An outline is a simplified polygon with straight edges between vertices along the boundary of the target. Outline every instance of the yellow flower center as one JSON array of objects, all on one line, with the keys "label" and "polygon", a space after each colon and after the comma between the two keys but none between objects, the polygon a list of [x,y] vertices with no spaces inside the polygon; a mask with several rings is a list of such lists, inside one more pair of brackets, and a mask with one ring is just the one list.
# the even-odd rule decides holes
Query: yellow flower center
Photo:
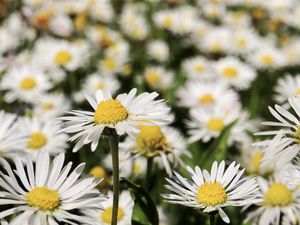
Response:
[{"label": "yellow flower center", "polygon": [[102,178],[106,178],[107,176],[106,172],[104,168],[100,166],[96,166],[92,168],[89,173],[93,176],[93,177],[101,179]]},{"label": "yellow flower center", "polygon": [[117,67],[117,65],[116,61],[112,58],[105,58],[103,61],[103,63],[104,67],[110,71],[114,71]]},{"label": "yellow flower center", "polygon": [[135,164],[134,162],[133,167],[132,169],[134,174],[139,174],[142,170],[142,168],[140,164],[136,163]]},{"label": "yellow flower center", "polygon": [[223,75],[228,78],[233,78],[237,76],[238,74],[238,72],[235,68],[231,67],[226,67],[223,71]]},{"label": "yellow flower center", "polygon": [[214,207],[217,205],[219,205],[225,203],[227,199],[227,195],[222,185],[218,182],[213,182],[211,183],[205,183],[199,187],[196,198],[198,202],[207,206],[211,206]]},{"label": "yellow flower center", "polygon": [[146,82],[151,86],[154,86],[158,84],[160,80],[160,78],[159,73],[155,71],[150,71],[146,74],[145,78]]},{"label": "yellow flower center", "polygon": [[26,197],[27,198],[27,202],[30,206],[35,207],[42,211],[53,211],[59,208],[61,201],[59,195],[59,193],[55,190],[48,189],[47,187],[36,187],[29,192]]},{"label": "yellow flower center", "polygon": [[199,99],[199,103],[203,105],[211,104],[214,103],[214,98],[211,94],[207,93],[208,94],[203,94]]},{"label": "yellow flower center", "polygon": [[105,87],[105,83],[102,81],[101,81],[97,83],[96,86],[97,89],[104,89]]},{"label": "yellow flower center", "polygon": [[166,17],[165,19],[164,17],[163,23],[163,27],[166,28],[170,28],[172,25],[172,19],[170,17]]},{"label": "yellow flower center", "polygon": [[194,70],[198,73],[203,73],[205,68],[204,67],[203,65],[196,65],[194,68]]},{"label": "yellow flower center", "polygon": [[[106,208],[101,214],[101,217],[102,221],[103,221],[108,224],[111,224],[112,218],[112,207],[110,207]],[[124,213],[122,209],[120,208],[118,208],[117,221],[119,221],[124,217]]]},{"label": "yellow flower center", "polygon": [[245,47],[247,43],[246,39],[242,38],[241,38],[236,41],[236,45],[240,48],[241,48]]},{"label": "yellow flower center", "polygon": [[275,183],[271,185],[264,197],[264,203],[266,206],[273,207],[282,207],[290,205],[293,201],[293,197],[291,192],[284,184],[280,183]]},{"label": "yellow flower center", "polygon": [[207,128],[212,131],[218,132],[222,131],[225,125],[223,120],[219,118],[212,118],[208,121],[207,126]]},{"label": "yellow flower center", "polygon": [[220,52],[221,50],[221,45],[218,43],[214,43],[210,46],[210,50],[213,52]]},{"label": "yellow flower center", "polygon": [[139,150],[145,154],[145,156],[150,157],[156,156],[159,153],[156,151],[162,150],[166,150],[168,147],[168,142],[160,127],[158,126],[140,126],[140,131],[137,136],[136,139],[136,144]]},{"label": "yellow flower center", "polygon": [[257,152],[252,156],[251,161],[251,167],[252,165],[251,172],[254,173],[259,173],[260,167],[260,162],[264,155],[264,153],[262,152]]},{"label": "yellow flower center", "polygon": [[103,101],[99,103],[96,110],[94,114],[94,122],[98,124],[115,124],[122,121],[126,120],[128,118],[129,114],[126,108],[122,105],[120,101],[116,99],[108,99],[110,100]]},{"label": "yellow flower center", "polygon": [[53,103],[50,102],[42,104],[42,108],[45,112],[46,111],[53,109],[54,107]]},{"label": "yellow flower center", "polygon": [[63,51],[59,51],[55,56],[55,61],[57,65],[64,65],[68,63],[72,60],[72,56],[71,53],[65,50],[61,50]]},{"label": "yellow flower center", "polygon": [[39,132],[35,132],[31,133],[31,135],[29,141],[28,139],[27,146],[30,148],[35,150],[39,149],[44,146],[47,142],[47,138],[46,137],[43,133]]},{"label": "yellow flower center", "polygon": [[31,90],[35,88],[36,86],[36,82],[33,78],[29,77],[27,77],[23,79],[20,83],[20,88],[26,91],[27,90]]},{"label": "yellow flower center", "polygon": [[300,88],[296,90],[295,93],[295,94],[299,95],[300,93]]},{"label": "yellow flower center", "polygon": [[5,157],[6,154],[4,152],[0,151],[0,157]]},{"label": "yellow flower center", "polygon": [[273,60],[274,61],[272,56],[267,54],[265,56],[264,54],[261,58],[262,63],[268,65],[269,65],[273,64]]}]

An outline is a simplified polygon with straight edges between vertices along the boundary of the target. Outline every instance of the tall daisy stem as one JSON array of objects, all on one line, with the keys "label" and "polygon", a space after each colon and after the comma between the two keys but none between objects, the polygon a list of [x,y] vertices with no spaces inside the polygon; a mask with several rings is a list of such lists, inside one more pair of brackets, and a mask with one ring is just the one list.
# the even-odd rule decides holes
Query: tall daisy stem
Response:
[{"label": "tall daisy stem", "polygon": [[211,215],[209,216],[210,220],[210,225],[216,225],[216,222],[215,215]]},{"label": "tall daisy stem", "polygon": [[153,162],[153,157],[149,157],[148,159],[147,157],[147,165],[146,176],[144,182],[144,188],[149,191],[150,187],[152,172]]},{"label": "tall daisy stem", "polygon": [[118,150],[119,142],[119,138],[117,134],[115,133],[111,135],[109,135],[109,142],[112,156],[113,176],[113,203],[112,220],[111,225],[117,225],[118,210],[119,200],[119,195],[120,189],[119,184],[120,186],[119,177],[119,148]]}]

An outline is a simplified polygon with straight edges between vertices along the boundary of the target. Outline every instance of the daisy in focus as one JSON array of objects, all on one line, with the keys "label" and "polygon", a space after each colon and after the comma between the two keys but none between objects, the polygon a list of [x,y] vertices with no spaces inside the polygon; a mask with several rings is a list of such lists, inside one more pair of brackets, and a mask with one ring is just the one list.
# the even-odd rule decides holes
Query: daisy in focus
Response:
[{"label": "daisy in focus", "polygon": [[[101,202],[101,204],[103,208],[102,210],[84,210],[83,213],[87,216],[92,218],[96,221],[93,225],[109,225],[111,224],[112,216],[113,194],[114,193],[110,192],[107,195],[108,198],[105,201]],[[118,221],[118,225],[130,225],[132,224],[131,220],[134,204],[134,202],[130,194],[130,192],[126,191],[122,191],[120,194],[120,198],[118,211],[118,215],[117,219]]]},{"label": "daisy in focus", "polygon": [[167,179],[169,184],[164,187],[175,193],[169,194],[164,194],[163,196],[167,202],[171,203],[184,205],[189,207],[200,208],[205,213],[209,213],[215,211],[217,211],[224,222],[228,223],[231,221],[222,208],[229,206],[245,206],[260,202],[262,201],[259,195],[255,194],[258,190],[258,186],[255,178],[241,178],[245,170],[239,170],[241,165],[232,162],[226,170],[225,167],[225,161],[220,162],[219,164],[215,161],[212,166],[210,174],[207,170],[201,170],[197,165],[194,170],[187,165],[187,170],[190,174],[192,180],[189,180],[174,172],[174,176],[173,180]]},{"label": "daisy in focus", "polygon": [[[65,155],[61,154],[55,158],[51,165],[48,153],[44,152],[40,152],[37,157],[35,168],[30,158],[27,158],[25,165],[23,166],[19,158],[14,159],[16,168],[14,172],[10,165],[1,157],[0,162],[4,172],[0,175],[3,190],[0,195],[1,205],[9,204],[10,208],[0,212],[0,219],[13,215],[17,215],[12,219],[11,224],[19,224],[23,223],[34,224],[58,224],[58,222],[63,222],[72,224],[77,223],[83,223],[93,225],[95,224],[94,218],[82,215],[75,211],[85,209],[100,210],[104,197],[97,191],[93,188],[99,183],[99,180],[94,178],[79,178],[84,168],[84,163],[80,164],[71,173],[72,161],[63,167]],[[17,180],[22,181],[21,185]]]},{"label": "daisy in focus", "polygon": [[128,94],[124,93],[119,95],[114,99],[109,92],[104,92],[100,90],[96,92],[95,97],[85,96],[95,111],[81,111],[75,110],[69,112],[70,116],[61,117],[61,120],[65,121],[64,126],[66,127],[61,130],[67,133],[76,133],[69,139],[72,141],[78,140],[73,149],[74,152],[78,151],[83,145],[91,143],[91,150],[95,151],[102,133],[105,128],[111,128],[115,130],[118,135],[128,134],[131,135],[138,132],[137,126],[141,124],[141,121],[151,121],[156,124],[167,124],[172,119],[168,116],[170,109],[164,105],[163,100],[154,100],[159,94],[155,92],[151,93],[144,92],[136,97],[137,89],[132,89]]}]

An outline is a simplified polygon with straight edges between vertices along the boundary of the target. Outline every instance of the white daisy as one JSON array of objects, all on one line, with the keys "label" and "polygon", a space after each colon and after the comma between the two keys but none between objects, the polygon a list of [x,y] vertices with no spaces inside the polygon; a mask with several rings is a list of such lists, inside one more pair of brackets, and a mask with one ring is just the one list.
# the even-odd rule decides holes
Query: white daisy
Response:
[{"label": "white daisy", "polygon": [[126,93],[118,95],[114,100],[109,92],[104,92],[100,90],[96,92],[95,97],[85,96],[93,108],[95,112],[85,111],[69,111],[70,116],[60,118],[65,121],[65,127],[62,131],[69,133],[77,133],[70,138],[71,141],[78,139],[78,143],[74,146],[73,151],[77,151],[85,144],[91,143],[91,147],[92,151],[95,151],[104,128],[110,128],[115,129],[118,135],[122,135],[126,133],[130,135],[138,131],[137,126],[143,121],[151,121],[155,123],[162,124],[168,123],[170,119],[168,115],[170,110],[163,102],[163,100],[153,100],[159,95],[156,92],[150,93],[145,92],[136,97],[137,89],[132,89],[127,95]]},{"label": "white daisy", "polygon": [[1,81],[0,88],[7,91],[4,96],[4,99],[8,102],[12,102],[16,100],[20,100],[22,101],[31,103],[35,101],[41,94],[45,93],[46,90],[50,89],[52,85],[45,74],[35,66],[23,66],[22,67],[18,67],[12,69],[6,73]]},{"label": "white daisy", "polygon": [[197,80],[211,80],[215,78],[211,64],[207,59],[206,59],[202,57],[198,56],[186,60],[184,61],[182,66],[184,71],[185,72],[187,77]]},{"label": "white daisy", "polygon": [[31,118],[25,117],[20,119],[20,126],[21,132],[28,135],[27,144],[25,149],[31,156],[34,162],[36,158],[39,151],[43,150],[47,151],[51,155],[56,155],[64,151],[68,146],[67,141],[69,136],[64,133],[58,133],[61,128],[57,123],[57,121],[53,120],[44,120],[40,118],[36,117]]},{"label": "white daisy", "polygon": [[[112,192],[109,192],[107,196],[108,197],[106,201],[101,202],[102,207],[103,205],[103,210],[85,210],[84,213],[87,216],[95,219],[95,221],[94,225],[109,225],[111,224],[112,216],[113,194]],[[134,204],[134,202],[130,194],[130,192],[126,191],[122,191],[120,194],[118,213],[117,221],[118,225],[130,225],[132,224],[131,220]]]},{"label": "white daisy", "polygon": [[154,40],[148,44],[147,48],[147,52],[149,56],[156,60],[160,62],[164,62],[168,60],[169,58],[169,48],[166,42],[159,40]]},{"label": "white daisy", "polygon": [[21,155],[25,152],[23,150],[26,146],[27,137],[24,133],[20,132],[19,125],[19,124],[17,120],[17,116],[13,114],[5,113],[4,111],[0,111],[0,157],[9,157],[11,158],[16,156],[17,155]]},{"label": "white daisy", "polygon": [[180,158],[183,154],[191,157],[191,154],[187,151],[186,146],[186,141],[184,137],[175,129],[170,127],[162,126],[149,126],[140,126],[140,131],[136,134],[134,138],[128,137],[124,142],[120,143],[120,149],[122,149],[133,153],[139,156],[139,155],[143,156],[147,158],[159,158],[169,176],[171,176],[171,167],[175,166],[179,163],[184,164]]},{"label": "white daisy", "polygon": [[261,225],[280,224],[282,217],[283,216],[290,221],[290,224],[296,224],[297,220],[300,210],[300,189],[291,189],[283,182],[281,177],[275,177],[274,181],[268,181],[262,178],[258,178],[258,183],[260,187],[259,191],[263,196],[263,201],[258,204],[258,208],[247,216],[247,221],[252,221],[256,224]]},{"label": "white daisy", "polygon": [[77,210],[90,209],[96,210],[101,208],[101,203],[104,199],[94,187],[99,183],[99,180],[92,178],[79,178],[84,168],[84,162],[74,169],[72,173],[69,174],[73,162],[69,162],[63,169],[65,154],[61,154],[55,158],[51,165],[49,161],[49,155],[45,152],[40,152],[37,157],[37,162],[34,169],[33,162],[28,157],[24,167],[19,158],[14,158],[16,168],[14,171],[7,162],[1,157],[0,160],[3,170],[0,175],[1,186],[3,190],[0,194],[0,204],[5,206],[9,204],[10,208],[0,212],[0,220],[11,215],[16,215],[10,224],[19,224],[23,223],[34,224],[58,224],[58,222],[63,222],[73,224],[84,223],[94,225],[95,223],[94,219],[80,214]]},{"label": "white daisy", "polygon": [[256,71],[248,65],[242,62],[237,58],[229,57],[227,57],[222,59],[215,63],[215,68],[216,72],[221,80],[237,88],[238,89],[247,89],[250,85],[252,81],[256,78]]},{"label": "white daisy", "polygon": [[225,108],[231,109],[231,107],[236,105],[239,101],[239,97],[237,93],[229,88],[224,82],[207,82],[209,81],[203,82],[191,80],[188,80],[184,87],[178,89],[177,94],[179,100],[178,104],[185,107],[192,108],[196,108],[198,107],[206,109],[210,109],[215,106],[219,105]]},{"label": "white daisy", "polygon": [[190,114],[191,120],[187,121],[188,133],[190,137],[188,142],[195,142],[201,139],[203,142],[207,142],[213,138],[215,138],[219,136],[225,127],[239,118],[240,111],[239,107],[235,106],[230,109],[225,109],[221,107],[215,107],[211,110],[208,111],[203,109],[197,108],[190,110]]},{"label": "white daisy", "polygon": [[230,220],[222,208],[229,206],[243,206],[261,202],[259,195],[255,194],[258,190],[258,186],[255,178],[241,178],[245,169],[239,171],[240,165],[232,162],[226,170],[225,167],[225,161],[221,161],[219,165],[216,161],[212,165],[210,174],[207,170],[201,170],[197,165],[194,170],[187,165],[187,171],[190,173],[192,180],[189,180],[174,172],[174,176],[173,180],[167,179],[169,185],[165,185],[166,188],[174,192],[173,194],[164,194],[163,196],[167,202],[184,205],[190,207],[198,208],[202,209],[206,214],[214,211],[218,211],[223,221],[229,224]]},{"label": "white daisy", "polygon": [[164,68],[160,66],[148,66],[144,72],[144,79],[146,84],[153,89],[159,90],[163,90],[168,89],[171,87],[174,80],[174,74],[170,71],[168,71]]}]

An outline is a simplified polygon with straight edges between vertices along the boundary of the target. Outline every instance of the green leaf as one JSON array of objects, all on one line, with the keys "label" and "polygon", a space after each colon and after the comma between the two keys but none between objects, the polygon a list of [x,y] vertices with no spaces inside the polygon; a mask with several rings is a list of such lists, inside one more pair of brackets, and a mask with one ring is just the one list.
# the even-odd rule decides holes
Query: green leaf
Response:
[{"label": "green leaf", "polygon": [[122,178],[121,183],[127,186],[128,188],[134,196],[135,200],[135,204],[133,212],[132,221],[133,225],[158,225],[159,223],[159,219],[158,212],[156,206],[156,205],[151,197],[147,191],[140,186],[134,184],[130,181],[125,178]]}]

